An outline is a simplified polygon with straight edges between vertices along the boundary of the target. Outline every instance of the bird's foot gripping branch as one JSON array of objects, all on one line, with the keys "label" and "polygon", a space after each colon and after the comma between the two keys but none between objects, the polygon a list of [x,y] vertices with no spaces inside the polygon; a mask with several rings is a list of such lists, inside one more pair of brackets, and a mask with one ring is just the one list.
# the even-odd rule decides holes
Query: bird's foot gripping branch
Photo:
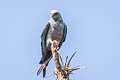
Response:
[{"label": "bird's foot gripping branch", "polygon": [[72,59],[76,52],[72,55],[67,64],[67,61],[64,66],[61,66],[59,59],[59,55],[57,51],[57,46],[56,48],[57,44],[56,46],[56,41],[53,41],[51,44],[51,48],[53,59],[54,59],[55,67],[54,75],[56,75],[56,80],[69,80],[69,76],[72,72],[76,70],[81,69],[80,67],[75,67],[70,69],[69,67],[71,59]]}]

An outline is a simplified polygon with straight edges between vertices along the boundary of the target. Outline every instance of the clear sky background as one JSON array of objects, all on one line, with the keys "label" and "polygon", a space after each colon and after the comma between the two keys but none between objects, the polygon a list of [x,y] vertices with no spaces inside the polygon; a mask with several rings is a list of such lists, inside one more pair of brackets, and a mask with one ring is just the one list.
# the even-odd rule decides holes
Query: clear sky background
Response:
[{"label": "clear sky background", "polygon": [[[49,13],[52,9],[56,9],[60,11],[63,18],[68,28],[68,32],[66,40],[59,51],[65,62],[66,55],[71,56],[76,50],[78,51],[76,55],[74,57],[71,63],[71,67],[73,67],[79,65],[83,66],[87,66],[87,68],[88,69],[75,71],[70,77],[73,80],[120,80],[120,1],[118,0],[58,0],[5,0],[1,0],[0,3],[0,80],[55,80],[55,76],[54,78],[53,76],[43,79],[41,73],[40,76],[36,76],[37,71],[40,66],[39,62],[41,57],[40,36],[42,31],[44,27],[47,23],[50,18]],[[47,68],[47,75],[51,74],[54,70],[54,65],[53,60],[51,60],[49,65]]]}]

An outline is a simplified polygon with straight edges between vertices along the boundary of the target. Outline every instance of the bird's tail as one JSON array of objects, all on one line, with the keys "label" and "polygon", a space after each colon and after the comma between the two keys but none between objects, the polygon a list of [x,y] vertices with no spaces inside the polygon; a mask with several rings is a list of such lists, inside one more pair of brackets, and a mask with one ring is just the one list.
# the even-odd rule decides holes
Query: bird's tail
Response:
[{"label": "bird's tail", "polygon": [[47,66],[43,67],[43,64],[39,69],[37,73],[37,77],[43,70],[43,77],[45,77],[46,73],[46,67]]},{"label": "bird's tail", "polygon": [[46,66],[51,59],[52,57],[51,55],[48,60],[45,61],[39,69],[37,73],[37,77],[43,70],[43,77],[45,77],[46,73]]},{"label": "bird's tail", "polygon": [[[47,69],[43,67],[43,64],[39,69],[37,73],[37,77],[44,69]],[[44,70],[44,72],[45,72],[45,71]]]}]

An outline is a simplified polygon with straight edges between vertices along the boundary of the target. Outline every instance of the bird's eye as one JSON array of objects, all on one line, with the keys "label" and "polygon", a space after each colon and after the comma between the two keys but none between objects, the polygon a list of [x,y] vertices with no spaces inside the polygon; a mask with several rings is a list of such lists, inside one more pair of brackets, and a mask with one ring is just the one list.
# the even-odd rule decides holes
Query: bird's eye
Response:
[{"label": "bird's eye", "polygon": [[58,13],[53,14],[56,15],[58,15]]}]

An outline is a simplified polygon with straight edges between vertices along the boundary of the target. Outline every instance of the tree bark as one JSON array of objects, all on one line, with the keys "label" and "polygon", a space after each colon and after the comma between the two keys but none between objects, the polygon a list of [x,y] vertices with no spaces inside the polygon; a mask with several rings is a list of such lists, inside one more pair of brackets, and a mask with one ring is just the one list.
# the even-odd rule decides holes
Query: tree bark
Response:
[{"label": "tree bark", "polygon": [[57,51],[56,41],[53,41],[51,47],[52,55],[54,60],[55,68],[54,75],[56,75],[56,80],[69,80],[69,74],[70,74],[68,69],[63,68],[60,63],[59,60],[59,55]]}]

